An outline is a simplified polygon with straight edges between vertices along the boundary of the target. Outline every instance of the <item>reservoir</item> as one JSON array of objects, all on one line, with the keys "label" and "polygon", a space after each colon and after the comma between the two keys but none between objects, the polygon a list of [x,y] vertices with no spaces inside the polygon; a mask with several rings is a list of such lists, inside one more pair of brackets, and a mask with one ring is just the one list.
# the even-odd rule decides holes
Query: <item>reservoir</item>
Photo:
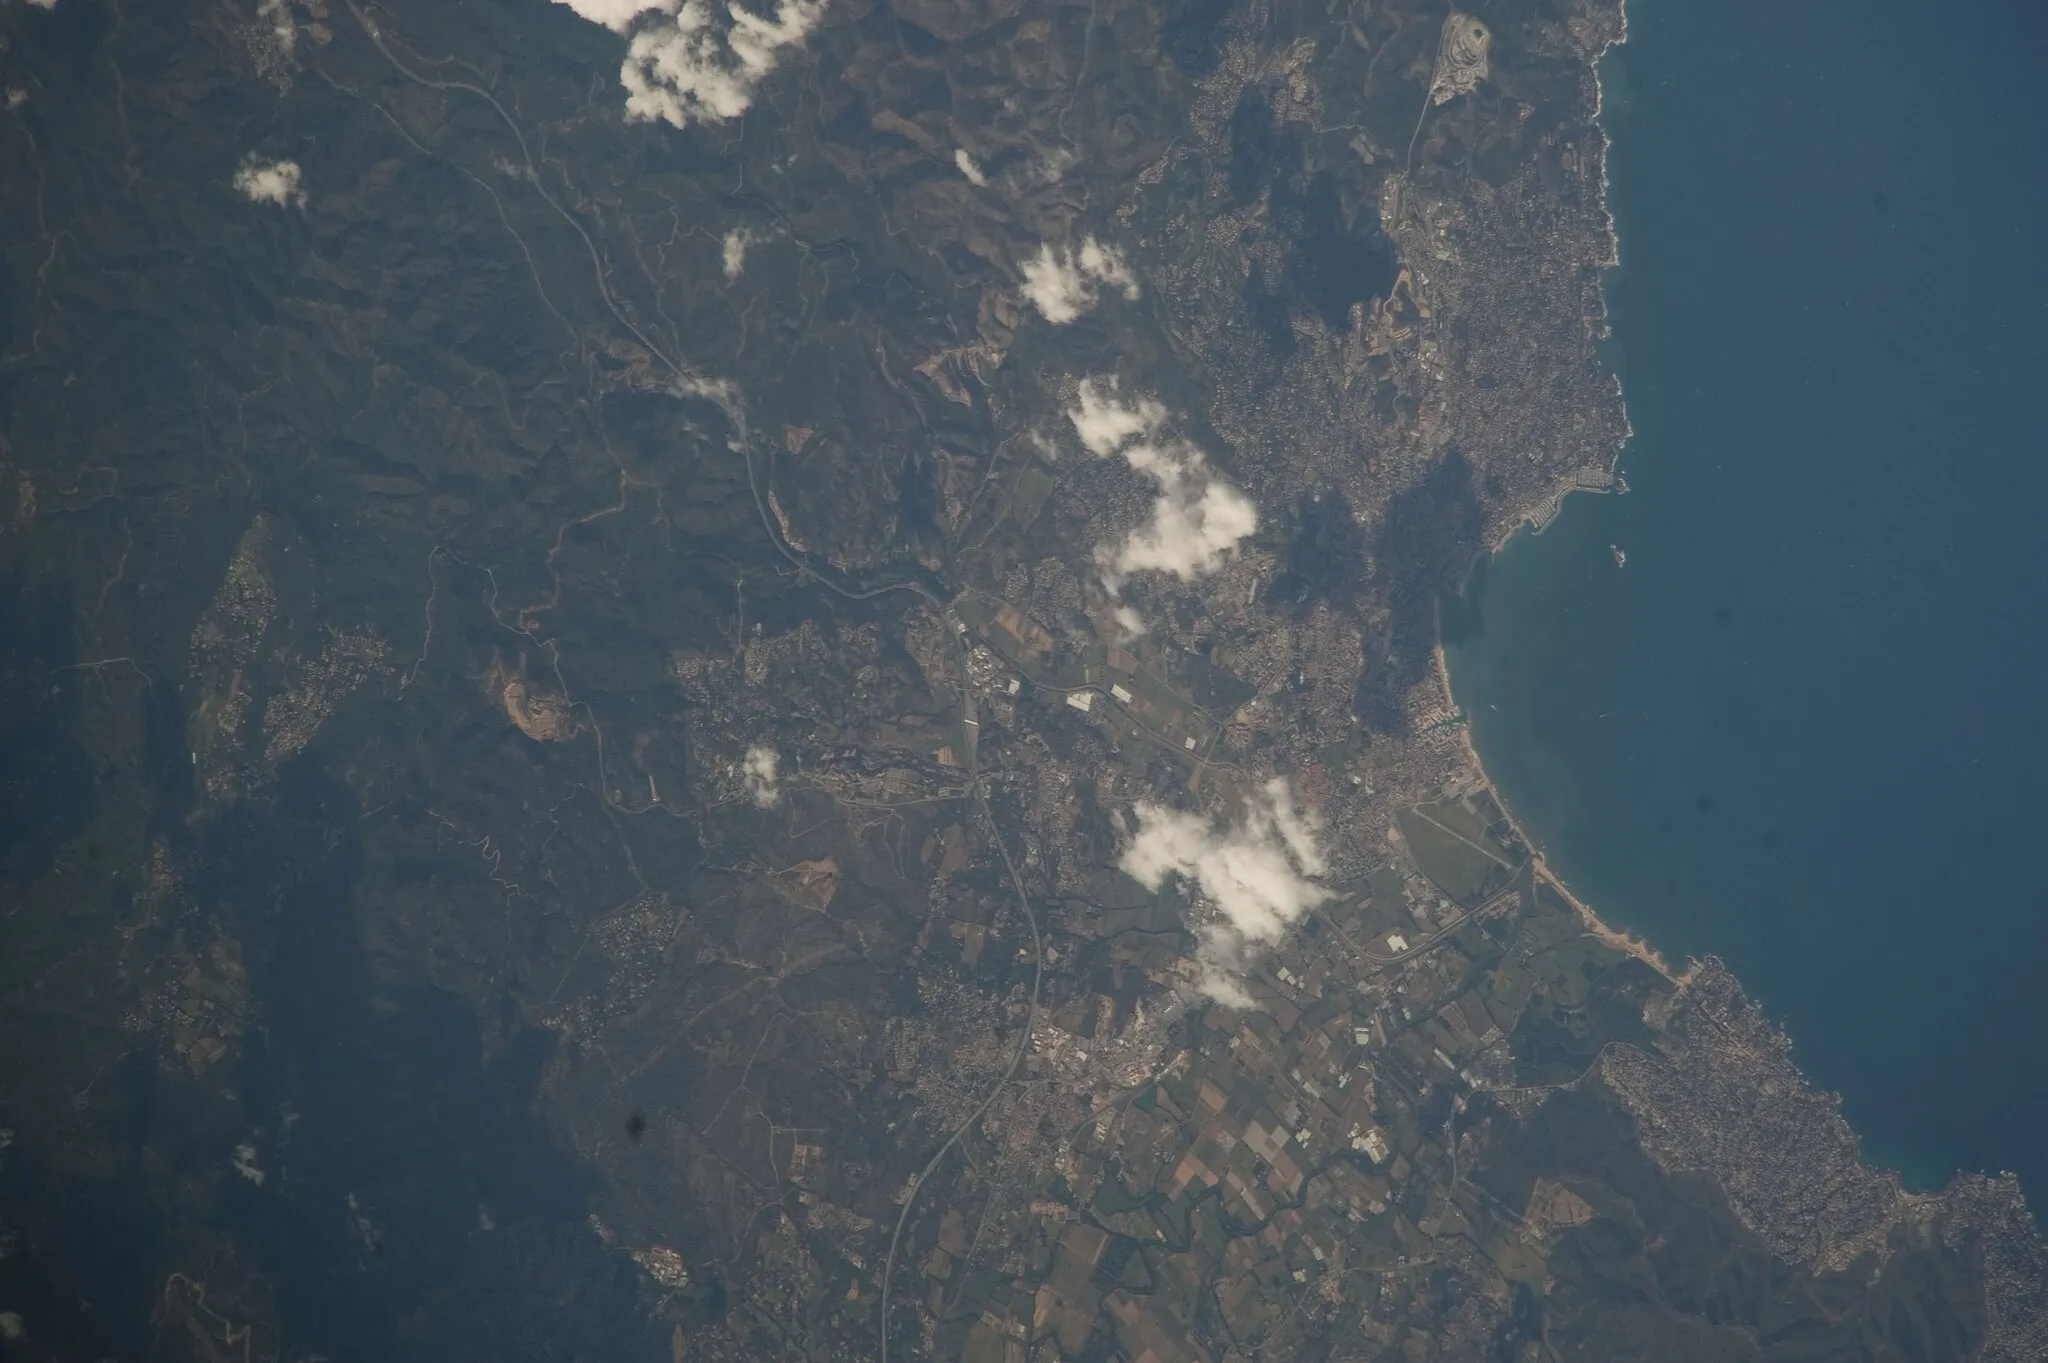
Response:
[{"label": "reservoir", "polygon": [[1635,432],[1622,460],[1627,496],[1575,496],[1545,534],[1518,533],[1445,609],[1449,677],[1489,776],[1561,878],[1606,919],[1644,935],[1669,958],[1718,953],[1793,1037],[1796,1058],[1817,1086],[1838,1090],[1869,1158],[1928,1188],[1959,1168],[2018,1171],[2037,1215],[2048,1194],[2048,594],[2048,272],[2041,261],[2048,213],[2048,12],[2009,0],[1962,0],[1950,6],[1851,0],[1632,0],[1630,41],[1604,67],[1621,269],[1609,278],[1614,347]]}]

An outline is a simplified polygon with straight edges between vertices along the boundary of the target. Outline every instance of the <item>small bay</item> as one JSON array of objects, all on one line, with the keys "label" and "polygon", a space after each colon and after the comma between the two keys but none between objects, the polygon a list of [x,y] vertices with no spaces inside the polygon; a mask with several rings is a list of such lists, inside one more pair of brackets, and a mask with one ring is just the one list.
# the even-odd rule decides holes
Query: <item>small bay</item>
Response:
[{"label": "small bay", "polygon": [[1622,459],[1628,495],[1573,498],[1545,534],[1517,534],[1445,609],[1449,677],[1489,776],[1560,877],[1607,919],[1644,935],[1669,958],[1718,953],[1793,1036],[1796,1057],[1815,1084],[1838,1091],[1870,1157],[1925,1188],[1960,1168],[2018,1171],[2037,1211],[2048,1185],[2048,890],[2048,573],[2042,566],[2048,500],[2048,99],[2036,68],[2048,45],[2048,14],[2005,0],[1969,0],[1936,9],[1893,1],[1634,0],[1630,39],[1605,65],[1613,205],[1624,264],[1609,280],[1614,352],[1636,433]]}]

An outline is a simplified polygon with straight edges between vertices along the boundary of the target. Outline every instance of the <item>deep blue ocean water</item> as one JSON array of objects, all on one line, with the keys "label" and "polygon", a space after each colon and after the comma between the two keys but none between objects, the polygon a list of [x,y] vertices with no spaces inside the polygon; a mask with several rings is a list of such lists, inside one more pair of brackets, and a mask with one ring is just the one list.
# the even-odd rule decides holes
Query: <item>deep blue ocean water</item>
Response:
[{"label": "deep blue ocean water", "polygon": [[1451,680],[1489,774],[1559,874],[1603,915],[1644,933],[1668,954],[1720,953],[1794,1038],[1796,1058],[1819,1085],[1839,1090],[1871,1157],[1926,1187],[1958,1168],[2017,1170],[2038,1212],[2048,1197],[2048,540],[2048,93],[2048,6],[1972,0],[1937,7],[1899,0],[1631,0],[1631,38],[1605,69],[1622,268],[1610,280],[1615,352],[1636,434],[1622,460],[1630,495],[1574,498],[1547,534],[1518,536],[1476,576],[1460,614],[1478,619],[1449,649]]}]

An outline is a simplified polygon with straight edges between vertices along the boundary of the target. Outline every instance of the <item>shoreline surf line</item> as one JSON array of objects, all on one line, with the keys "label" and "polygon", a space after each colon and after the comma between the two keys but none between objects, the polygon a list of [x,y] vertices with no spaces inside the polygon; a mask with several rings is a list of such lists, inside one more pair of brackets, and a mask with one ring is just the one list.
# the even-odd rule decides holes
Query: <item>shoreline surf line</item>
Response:
[{"label": "shoreline surf line", "polygon": [[[1486,790],[1528,852],[1532,872],[1538,881],[1549,886],[1574,909],[1588,934],[1650,966],[1682,989],[1691,982],[1699,968],[1699,961],[1689,958],[1682,970],[1675,970],[1651,940],[1612,925],[1576,894],[1549,865],[1543,845],[1528,834],[1514,814],[1509,803],[1485,767],[1472,740],[1469,718],[1459,729],[1458,738],[1473,778]],[[1443,692],[1456,714],[1465,714],[1453,691],[1443,643],[1439,640],[1434,650],[1436,670]]]},{"label": "shoreline surf line", "polygon": [[[1527,850],[1533,875],[1571,905],[1590,936],[1647,964],[1682,989],[1696,976],[1701,964],[1689,958],[1683,970],[1674,970],[1650,939],[1623,930],[1604,920],[1550,868],[1544,847],[1524,829],[1476,750],[1468,717],[1457,735],[1470,771],[1489,794]],[[1616,396],[1623,404],[1624,435],[1609,458],[1602,483],[1587,481],[1588,468],[1575,471],[1536,504],[1509,518],[1461,576],[1459,592],[1469,590],[1472,576],[1481,564],[1497,557],[1515,535],[1526,531],[1540,536],[1562,516],[1566,502],[1573,493],[1613,495],[1627,490],[1620,476],[1620,464],[1636,432],[1628,418],[1620,377],[1613,375]],[[1602,65],[1614,48],[1627,44],[1629,36],[1628,0],[1618,0],[1619,32],[1590,57],[1595,99],[1594,121],[1603,140],[1599,204],[1606,218],[1608,254],[1603,273],[1609,276],[1621,267],[1621,231],[1611,205],[1611,162],[1614,140],[1606,124],[1607,106]],[[1433,659],[1441,691],[1454,712],[1464,716],[1453,689],[1442,638],[1440,602]],[[1602,278],[1602,332],[1612,320],[1606,297],[1609,279]]]}]

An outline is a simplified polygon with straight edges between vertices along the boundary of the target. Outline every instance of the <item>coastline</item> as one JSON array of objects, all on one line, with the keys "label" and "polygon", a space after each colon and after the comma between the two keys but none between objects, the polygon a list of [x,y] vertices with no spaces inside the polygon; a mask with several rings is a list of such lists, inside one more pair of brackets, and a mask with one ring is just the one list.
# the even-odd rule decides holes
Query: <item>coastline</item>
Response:
[{"label": "coastline", "polygon": [[[1571,495],[1620,495],[1628,490],[1619,473],[1621,460],[1635,434],[1620,376],[1609,369],[1615,399],[1620,406],[1623,434],[1604,466],[1589,465],[1566,477],[1537,500],[1510,513],[1488,538],[1484,551],[1467,568],[1459,586],[1461,591],[1480,561],[1498,554],[1515,535],[1525,530],[1540,536],[1558,519]],[[1619,33],[1587,58],[1593,84],[1593,122],[1602,137],[1598,209],[1605,219],[1607,253],[1601,268],[1607,275],[1620,268],[1620,236],[1610,204],[1612,138],[1605,123],[1606,99],[1601,65],[1613,49],[1627,43],[1629,34],[1628,0],[1616,0]],[[1599,326],[1597,340],[1607,340],[1611,333],[1607,278],[1602,275],[1600,316],[1591,320]],[[1439,648],[1439,672],[1443,665]],[[1450,694],[1446,675],[1445,694]]]},{"label": "coastline", "polygon": [[[1620,404],[1623,432],[1597,482],[1586,482],[1584,469],[1559,483],[1537,502],[1516,511],[1489,540],[1484,556],[1496,556],[1514,535],[1527,528],[1531,534],[1541,535],[1562,513],[1567,501],[1572,494],[1617,495],[1627,489],[1619,480],[1620,462],[1636,432],[1628,415],[1626,396],[1620,376],[1610,370],[1615,399]],[[1608,301],[1608,276],[1621,267],[1620,236],[1611,204],[1611,170],[1613,139],[1606,123],[1607,105],[1602,65],[1614,49],[1628,43],[1630,30],[1629,0],[1616,0],[1617,33],[1587,58],[1593,86],[1593,124],[1599,129],[1601,140],[1598,210],[1605,219],[1607,251],[1600,291],[1601,312],[1597,320],[1599,341],[1611,337],[1611,311]],[[1440,645],[1437,658],[1446,696],[1451,694]],[[1467,581],[1479,559],[1464,574]]]},{"label": "coastline", "polygon": [[[1673,969],[1656,945],[1607,922],[1550,868],[1544,848],[1522,826],[1476,751],[1469,722],[1459,729],[1459,742],[1475,779],[1487,790],[1529,852],[1534,875],[1572,906],[1590,935],[1650,966],[1682,988],[1695,978],[1701,963],[1689,959],[1683,969]],[[1534,504],[1514,513],[1464,573],[1459,590],[1464,592],[1480,563],[1499,554],[1509,541],[1525,529],[1540,536],[1562,513],[1567,499],[1575,493],[1610,495],[1617,494],[1620,462],[1634,433],[1619,375],[1613,375],[1616,399],[1621,403],[1625,435],[1609,459],[1601,484],[1587,482],[1583,473],[1572,475]],[[1618,33],[1589,58],[1594,98],[1593,122],[1599,127],[1603,145],[1600,167],[1599,209],[1606,219],[1607,253],[1606,272],[1620,268],[1620,236],[1610,201],[1612,136],[1604,122],[1607,110],[1602,64],[1613,49],[1629,41],[1629,0],[1617,0]],[[1440,612],[1433,660],[1443,696],[1455,712],[1463,713],[1453,689],[1443,642]],[[1607,282],[1602,278],[1600,329],[1601,339],[1610,334]]]},{"label": "coastline", "polygon": [[[1491,796],[1529,853],[1532,869],[1537,879],[1551,888],[1573,908],[1590,936],[1647,964],[1682,989],[1696,977],[1702,963],[1688,959],[1683,969],[1674,969],[1652,941],[1621,929],[1604,919],[1550,868],[1544,847],[1527,833],[1487,771],[1472,741],[1469,722],[1458,730],[1458,739],[1474,778]],[[1444,649],[1440,640],[1434,650],[1436,668],[1445,694],[1453,708],[1462,713],[1452,688]]]},{"label": "coastline", "polygon": [[[1977,1356],[1992,1360],[2048,1356],[2048,1314],[2048,1301],[2037,1285],[2048,1280],[2048,1246],[2015,1174],[1954,1165],[1940,1183],[1909,1189],[1901,1169],[1869,1159],[1860,1133],[1841,1112],[1841,1094],[1816,1085],[1795,1060],[1793,1035],[1748,992],[1730,966],[1710,952],[1673,965],[1656,943],[1605,919],[1552,868],[1545,849],[1525,828],[1476,748],[1469,718],[1457,731],[1468,780],[1489,792],[1529,853],[1533,875],[1571,905],[1588,935],[1646,964],[1676,986],[1676,1002],[1686,1013],[1720,1025],[1701,1031],[1713,1040],[1684,1041],[1678,1066],[1712,1056],[1713,1046],[1739,1045],[1750,1055],[1768,1055],[1781,1080],[1729,1118],[1739,1128],[1776,1131],[1788,1107],[1804,1112],[1803,1135],[1836,1152],[1836,1167],[1864,1188],[1872,1203],[1855,1245],[1882,1253],[1882,1239],[1896,1227],[1938,1225],[1951,1246],[1965,1236],[1985,1236],[1988,1337]],[[1628,416],[1620,375],[1609,365],[1615,398],[1623,404],[1623,439],[1615,446],[1604,485],[1593,481],[1594,465],[1561,479],[1545,496],[1505,517],[1461,577],[1458,591],[1468,591],[1474,573],[1524,529],[1539,536],[1553,525],[1574,492],[1621,493],[1620,465],[1636,432]],[[1620,32],[1591,59],[1596,123],[1603,141],[1599,208],[1606,218],[1608,251],[1600,288],[1599,339],[1610,336],[1610,291],[1621,262],[1620,234],[1609,194],[1613,144],[1601,65],[1614,47],[1629,40],[1629,0],[1617,0]],[[1739,1191],[1757,1171],[1740,1158],[1699,1160],[1684,1139],[1666,1139],[1655,1156],[1709,1175],[1727,1190],[1746,1221],[1769,1219],[1772,1198],[1751,1199]],[[1440,628],[1433,653],[1443,699],[1462,717]],[[1654,1124],[1658,1103],[1639,1092],[1631,1098]],[[1726,1023],[1733,1017],[1743,1024],[1732,1033]]]},{"label": "coastline", "polygon": [[[1533,875],[1571,906],[1589,936],[1650,966],[1675,986],[1681,998],[1695,982],[1721,976],[1734,983],[1737,994],[1746,997],[1738,978],[1717,957],[1689,958],[1676,969],[1656,944],[1605,919],[1550,866],[1546,849],[1523,825],[1476,750],[1469,718],[1457,732],[1469,777],[1487,791],[1529,853]],[[1462,593],[1481,564],[1500,553],[1517,533],[1542,534],[1557,520],[1573,493],[1614,494],[1621,490],[1619,475],[1621,461],[1635,435],[1619,375],[1610,373],[1623,416],[1624,436],[1614,449],[1601,484],[1587,481],[1584,470],[1564,479],[1540,500],[1512,514],[1465,571],[1458,588]],[[1610,200],[1613,138],[1606,123],[1607,106],[1601,65],[1614,48],[1629,41],[1629,0],[1617,0],[1618,34],[1589,59],[1594,87],[1594,119],[1603,140],[1599,207],[1606,220],[1608,252],[1601,288],[1600,337],[1611,336],[1608,297],[1611,273],[1620,267],[1620,235]],[[1902,1207],[1937,1201],[1972,1176],[1970,1170],[1955,1170],[1943,1191],[1907,1192],[1898,1170],[1879,1169],[1861,1158],[1859,1137],[1837,1116],[1858,1147],[1858,1164],[1892,1183]],[[1786,1050],[1785,1060],[1799,1086],[1839,1110],[1840,1094],[1813,1090],[1810,1079],[1790,1060],[1791,1036],[1772,1019],[1764,1024]],[[1443,697],[1454,713],[1466,713],[1455,695],[1442,636],[1440,604],[1434,664]]]}]

